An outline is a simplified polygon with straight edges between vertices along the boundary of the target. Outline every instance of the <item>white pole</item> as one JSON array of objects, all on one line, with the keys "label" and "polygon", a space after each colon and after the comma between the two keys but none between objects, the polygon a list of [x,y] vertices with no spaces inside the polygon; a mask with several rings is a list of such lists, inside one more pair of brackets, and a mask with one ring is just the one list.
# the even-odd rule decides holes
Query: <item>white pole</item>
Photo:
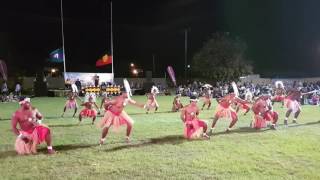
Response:
[{"label": "white pole", "polygon": [[63,0],[61,0],[61,10],[60,8],[61,12],[61,26],[62,40],[63,56],[64,73],[64,78],[66,82],[66,70],[65,55],[65,48],[64,43],[65,45],[64,38],[64,29],[63,14]]},{"label": "white pole", "polygon": [[111,49],[112,63],[112,73],[113,77],[112,79],[112,83],[114,83],[114,64],[115,60],[114,62],[113,46],[113,29],[112,14],[112,1],[110,1],[111,11],[111,19],[110,23],[111,37]]},{"label": "white pole", "polygon": [[187,80],[187,57],[188,43],[188,29],[185,29],[185,57],[184,72],[184,76],[186,82]]},{"label": "white pole", "polygon": [[156,75],[155,70],[155,56],[156,55],[152,54],[153,66],[153,70],[152,74],[153,72],[153,77],[157,76]]}]

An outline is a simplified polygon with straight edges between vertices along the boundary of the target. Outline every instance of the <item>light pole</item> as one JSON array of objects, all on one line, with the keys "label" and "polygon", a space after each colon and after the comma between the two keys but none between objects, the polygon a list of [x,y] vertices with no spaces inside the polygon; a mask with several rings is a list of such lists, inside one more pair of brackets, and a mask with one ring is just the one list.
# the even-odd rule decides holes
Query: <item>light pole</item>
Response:
[{"label": "light pole", "polygon": [[155,54],[152,54],[153,66],[153,73],[152,71],[154,78],[156,74],[155,71]]},{"label": "light pole", "polygon": [[185,36],[185,56],[184,71],[184,78],[186,82],[187,80],[187,63],[188,59],[187,61],[188,49],[188,33],[190,30],[189,26],[188,28],[185,29],[185,34],[184,32]]}]

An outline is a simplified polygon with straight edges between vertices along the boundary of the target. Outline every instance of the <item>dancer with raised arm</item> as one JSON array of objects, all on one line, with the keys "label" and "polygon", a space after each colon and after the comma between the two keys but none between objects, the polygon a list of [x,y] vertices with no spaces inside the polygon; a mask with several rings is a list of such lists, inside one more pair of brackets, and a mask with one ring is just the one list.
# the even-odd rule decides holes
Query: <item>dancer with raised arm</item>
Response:
[{"label": "dancer with raised arm", "polygon": [[243,104],[247,103],[247,102],[239,98],[238,97],[239,93],[236,85],[234,82],[230,85],[232,85],[234,93],[231,93],[219,99],[217,99],[218,103],[219,103],[216,109],[214,117],[210,131],[210,135],[212,135],[215,128],[216,124],[219,119],[224,118],[231,120],[231,121],[227,129],[226,128],[226,132],[229,132],[236,123],[238,121],[238,117],[236,111],[230,106],[235,103],[239,104]]},{"label": "dancer with raised arm", "polygon": [[107,135],[111,126],[113,126],[113,128],[116,132],[118,130],[120,126],[126,125],[127,128],[126,133],[126,141],[130,143],[130,137],[134,121],[133,120],[124,110],[125,106],[128,104],[134,105],[143,109],[144,105],[140,104],[130,98],[131,92],[131,90],[129,84],[125,78],[124,83],[126,88],[125,89],[121,89],[122,94],[118,96],[111,100],[106,104],[109,108],[104,115],[99,124],[99,127],[102,128],[102,132],[100,140],[100,145],[101,145],[105,142],[106,138]]}]

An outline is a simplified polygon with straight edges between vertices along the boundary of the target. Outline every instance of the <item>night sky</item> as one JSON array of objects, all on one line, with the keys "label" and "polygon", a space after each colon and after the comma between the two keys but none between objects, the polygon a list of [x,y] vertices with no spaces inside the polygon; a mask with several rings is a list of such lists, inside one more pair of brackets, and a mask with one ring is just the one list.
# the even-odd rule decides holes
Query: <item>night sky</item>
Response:
[{"label": "night sky", "polygon": [[[248,58],[253,62],[256,73],[271,77],[308,76],[319,76],[320,59],[320,25],[319,21],[320,13],[320,1],[315,0],[188,0],[114,0],[113,5],[114,43],[114,64],[116,77],[128,76],[129,63],[133,62],[145,70],[152,70],[152,55],[155,54],[156,70],[156,76],[164,76],[166,65],[173,65],[178,76],[183,76],[184,58],[184,29],[189,28],[189,48],[188,55],[189,63],[194,53],[198,51],[211,34],[218,31],[229,32],[233,36],[237,36],[248,43]],[[60,0],[35,0],[31,1],[2,1],[0,8],[0,59],[4,59],[7,63],[9,72],[20,72],[27,75],[32,75],[46,64],[46,59],[51,51],[62,46],[60,14]],[[95,65],[96,60],[106,53],[110,53],[110,6],[109,1],[102,0],[78,1],[64,0],[65,40],[67,71],[80,72],[111,72],[111,66],[97,69]]]}]

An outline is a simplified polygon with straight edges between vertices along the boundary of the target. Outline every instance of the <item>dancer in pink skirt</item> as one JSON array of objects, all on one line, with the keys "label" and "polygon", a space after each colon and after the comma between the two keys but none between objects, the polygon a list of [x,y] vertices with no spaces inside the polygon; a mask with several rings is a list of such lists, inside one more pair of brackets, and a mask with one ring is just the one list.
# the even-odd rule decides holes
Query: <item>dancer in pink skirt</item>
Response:
[{"label": "dancer in pink skirt", "polygon": [[76,111],[77,113],[78,105],[76,100],[76,96],[75,94],[71,92],[70,94],[69,92],[68,99],[65,104],[62,115],[60,116],[63,117],[65,112],[66,112],[66,109],[74,109],[74,113],[72,117],[75,117]]},{"label": "dancer in pink skirt", "polygon": [[282,108],[284,105],[284,101],[286,93],[284,86],[282,82],[283,81],[278,81],[275,83],[275,87],[276,86],[274,91],[275,93],[274,92],[274,97],[272,99],[272,103],[277,102],[281,102],[282,104]]},{"label": "dancer in pink skirt", "polygon": [[276,128],[276,124],[278,120],[278,113],[274,111],[273,110],[271,99],[271,96],[267,95],[263,95],[257,99],[253,105],[252,110],[254,113],[254,119],[251,125],[251,127],[258,129],[264,128],[267,126],[267,122],[270,122],[271,124],[270,128],[275,130]]},{"label": "dancer in pink skirt", "polygon": [[222,118],[226,118],[231,120],[229,127],[226,130],[226,132],[229,132],[236,123],[238,121],[238,117],[235,111],[231,106],[231,105],[235,103],[239,104],[243,104],[247,103],[247,102],[237,97],[236,96],[234,93],[231,93],[225,96],[220,99],[217,99],[218,103],[219,103],[216,109],[210,132],[210,134],[212,134],[215,128],[215,126],[218,120]]},{"label": "dancer in pink skirt", "polygon": [[156,99],[156,95],[160,92],[159,91],[155,86],[153,86],[150,93],[147,94],[147,104],[146,102],[145,107],[147,111],[146,113],[148,114],[150,109],[154,109],[156,113],[157,109],[158,111],[159,105]]},{"label": "dancer in pink skirt", "polygon": [[182,104],[180,99],[181,95],[182,94],[177,94],[174,98],[173,102],[172,111],[172,112],[176,112],[183,108],[183,104]]},{"label": "dancer in pink skirt", "polygon": [[[50,130],[47,126],[40,124],[38,120],[42,120],[42,116],[37,109],[31,107],[30,99],[22,97],[19,103],[21,106],[13,115],[11,122],[13,132],[17,135],[15,146],[16,152],[21,155],[32,154],[37,153],[37,145],[45,141],[47,145],[48,154],[54,154],[55,152],[52,147],[52,139]],[[17,128],[17,125],[19,125],[20,129]]]},{"label": "dancer in pink skirt", "polygon": [[203,110],[207,104],[207,110],[209,110],[211,106],[211,91],[208,87],[206,90],[205,88],[205,92],[203,98],[203,104],[201,110]]},{"label": "dancer in pink skirt", "polygon": [[182,120],[184,124],[184,137],[188,139],[195,139],[203,137],[208,139],[210,137],[206,134],[207,128],[207,124],[203,121],[198,118],[199,113],[199,109],[197,105],[198,100],[196,95],[192,95],[190,98],[190,104],[186,106],[181,110],[181,114],[180,117]]},{"label": "dancer in pink skirt", "polygon": [[122,89],[122,94],[113,99],[108,102],[105,106],[109,106],[109,108],[104,115],[104,116],[99,123],[99,127],[102,128],[102,132],[100,140],[100,145],[102,145],[105,141],[110,127],[113,126],[113,128],[116,132],[118,130],[120,126],[126,125],[127,126],[126,135],[126,141],[130,143],[130,138],[131,132],[133,125],[134,122],[132,118],[124,111],[124,107],[128,104],[134,105],[143,109],[144,105],[138,103],[129,97],[128,93]]},{"label": "dancer in pink skirt", "polygon": [[91,96],[88,98],[88,102],[86,102],[80,105],[86,107],[80,112],[79,117],[79,125],[81,122],[83,117],[92,118],[92,124],[94,124],[97,114],[97,111],[93,108],[99,109],[97,105],[93,100],[92,96]]}]

